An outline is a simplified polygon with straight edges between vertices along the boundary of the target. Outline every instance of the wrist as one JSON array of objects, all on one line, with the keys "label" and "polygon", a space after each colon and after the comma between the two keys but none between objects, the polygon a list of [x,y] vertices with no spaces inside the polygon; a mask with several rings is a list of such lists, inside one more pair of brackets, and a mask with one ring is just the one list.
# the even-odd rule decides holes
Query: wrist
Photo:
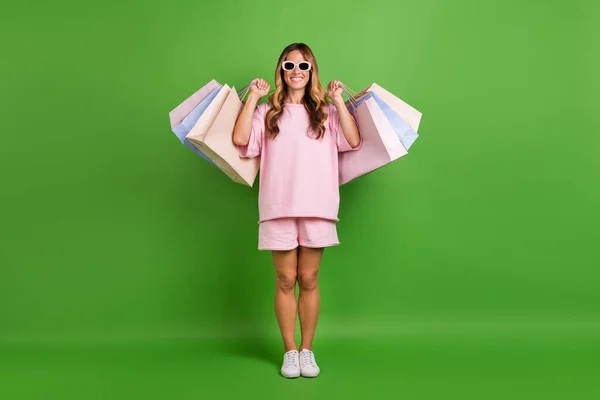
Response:
[{"label": "wrist", "polygon": [[336,107],[345,106],[345,104],[344,100],[342,96],[334,98],[332,100],[333,103]]},{"label": "wrist", "polygon": [[254,104],[258,103],[259,100],[260,102],[261,96],[259,95],[251,92],[248,96],[246,103],[254,103]]}]

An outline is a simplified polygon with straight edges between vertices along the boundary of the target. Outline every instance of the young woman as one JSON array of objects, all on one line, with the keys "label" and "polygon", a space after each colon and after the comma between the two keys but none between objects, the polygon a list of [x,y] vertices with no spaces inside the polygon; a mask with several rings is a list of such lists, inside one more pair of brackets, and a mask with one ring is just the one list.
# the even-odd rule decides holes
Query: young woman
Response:
[{"label": "young woman", "polygon": [[[361,145],[361,138],[356,124],[344,103],[340,81],[332,81],[328,86],[329,103],[319,78],[317,63],[311,50],[306,44],[294,43],[285,48],[278,61],[275,76],[276,89],[267,102],[257,106],[260,99],[269,93],[270,85],[263,79],[253,79],[250,94],[239,116],[234,129],[233,138],[241,157],[260,157],[259,222],[259,250],[271,250],[276,279],[275,298],[275,312],[285,348],[281,372],[284,377],[317,377],[320,372],[312,347],[320,306],[318,275],[324,247],[339,245],[336,228],[339,204],[338,152],[355,150]],[[296,311],[299,315],[302,338],[301,345],[297,347],[295,341]],[[299,286],[298,309],[295,295],[296,281]]]}]

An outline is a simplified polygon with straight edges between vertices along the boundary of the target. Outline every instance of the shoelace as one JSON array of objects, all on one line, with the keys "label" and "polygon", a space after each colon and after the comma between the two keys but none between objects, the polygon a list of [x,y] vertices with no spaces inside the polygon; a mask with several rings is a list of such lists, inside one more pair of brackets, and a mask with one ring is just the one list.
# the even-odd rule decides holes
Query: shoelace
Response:
[{"label": "shoelace", "polygon": [[314,357],[314,353],[311,351],[303,351],[299,354],[301,354],[302,361],[302,365],[312,365],[310,366],[316,367],[316,363]]},{"label": "shoelace", "polygon": [[293,352],[289,352],[285,354],[284,361],[284,366],[285,368],[295,366],[297,365],[296,361],[297,353]]}]

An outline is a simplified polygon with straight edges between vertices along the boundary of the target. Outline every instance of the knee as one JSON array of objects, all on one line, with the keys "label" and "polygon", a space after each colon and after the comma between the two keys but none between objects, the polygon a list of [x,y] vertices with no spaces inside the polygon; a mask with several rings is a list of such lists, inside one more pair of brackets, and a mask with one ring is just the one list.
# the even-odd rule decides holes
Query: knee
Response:
[{"label": "knee", "polygon": [[296,286],[297,274],[289,272],[291,273],[279,274],[276,277],[276,281],[277,289],[284,292],[293,292]]},{"label": "knee", "polygon": [[301,290],[310,291],[315,290],[318,285],[318,271],[313,272],[302,273],[298,276],[298,280],[299,284]]}]

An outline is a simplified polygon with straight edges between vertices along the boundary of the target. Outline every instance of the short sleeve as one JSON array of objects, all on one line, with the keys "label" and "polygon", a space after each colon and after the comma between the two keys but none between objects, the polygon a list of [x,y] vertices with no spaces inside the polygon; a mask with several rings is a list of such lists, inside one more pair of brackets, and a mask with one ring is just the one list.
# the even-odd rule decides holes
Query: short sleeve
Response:
[{"label": "short sleeve", "polygon": [[[362,136],[361,139],[361,143],[356,148],[352,148],[352,147],[348,142],[343,132],[340,121],[339,114],[336,107],[334,105],[330,105],[328,111],[329,127],[330,131],[336,139],[337,147],[339,152],[353,151],[357,150],[361,147],[362,143]],[[356,121],[352,115],[353,120]]]},{"label": "short sleeve", "polygon": [[265,120],[268,107],[268,103],[263,103],[258,106],[254,112],[252,123],[252,127],[249,142],[246,146],[238,146],[239,156],[243,158],[252,158],[260,156],[262,152],[262,148],[265,130]]}]

